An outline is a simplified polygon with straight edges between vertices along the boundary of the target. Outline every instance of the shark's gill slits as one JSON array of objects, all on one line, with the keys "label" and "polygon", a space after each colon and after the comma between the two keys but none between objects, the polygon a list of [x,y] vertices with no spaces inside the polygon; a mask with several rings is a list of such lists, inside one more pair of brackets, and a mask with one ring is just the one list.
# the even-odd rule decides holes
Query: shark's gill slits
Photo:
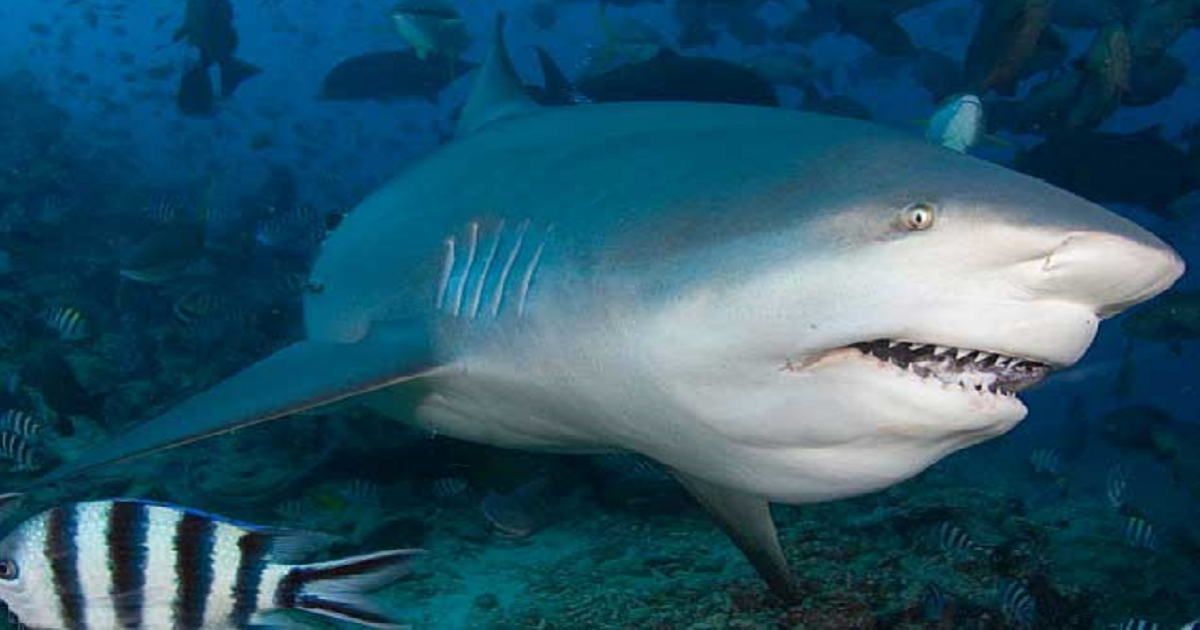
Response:
[{"label": "shark's gill slits", "polygon": [[1050,372],[1050,366],[1040,362],[979,350],[956,348],[923,343],[891,340],[877,340],[854,344],[850,346],[865,355],[912,372],[918,376],[948,384],[957,384],[968,390],[983,393],[1010,395],[1036,385]]}]

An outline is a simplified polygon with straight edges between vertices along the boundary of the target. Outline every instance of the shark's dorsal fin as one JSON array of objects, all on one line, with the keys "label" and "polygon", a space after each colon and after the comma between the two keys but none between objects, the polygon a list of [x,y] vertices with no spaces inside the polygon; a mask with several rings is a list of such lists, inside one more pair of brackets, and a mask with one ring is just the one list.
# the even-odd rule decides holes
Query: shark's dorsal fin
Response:
[{"label": "shark's dorsal fin", "polygon": [[540,108],[529,96],[516,74],[503,37],[504,19],[502,15],[497,17],[492,48],[485,62],[478,72],[471,92],[460,116],[456,130],[455,137],[464,137],[498,120],[526,115]]},{"label": "shark's dorsal fin", "polygon": [[671,468],[672,474],[681,484],[710,514],[721,528],[745,555],[774,593],[782,599],[789,602],[795,601],[799,597],[798,585],[788,565],[778,538],[768,502],[762,498],[739,491],[723,487]]}]

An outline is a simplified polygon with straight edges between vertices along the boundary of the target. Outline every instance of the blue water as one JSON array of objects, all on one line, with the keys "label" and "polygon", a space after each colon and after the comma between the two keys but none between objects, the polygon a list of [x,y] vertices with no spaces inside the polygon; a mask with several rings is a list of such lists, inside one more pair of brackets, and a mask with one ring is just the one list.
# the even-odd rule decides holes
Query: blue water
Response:
[{"label": "blue water", "polygon": [[[1039,602],[1034,628],[1101,628],[1140,618],[1174,628],[1200,615],[1200,501],[1200,434],[1195,403],[1200,366],[1195,341],[1132,340],[1122,329],[1124,315],[1106,324],[1082,364],[1025,395],[1031,416],[1008,435],[950,457],[917,479],[868,498],[776,511],[787,550],[810,596],[792,607],[771,599],[734,547],[667,478],[642,464],[517,453],[423,435],[351,408],[246,431],[157,460],[167,473],[58,489],[38,498],[37,509],[88,497],[120,495],[175,502],[249,522],[288,525],[346,536],[345,553],[389,546],[421,546],[432,552],[418,570],[381,596],[400,618],[419,627],[944,627],[1009,627],[996,593],[1004,580],[1020,579]],[[301,335],[300,296],[317,243],[329,224],[404,166],[447,139],[472,77],[461,77],[432,98],[332,103],[316,99],[326,72],[342,59],[365,52],[403,49],[382,4],[365,0],[234,0],[239,57],[263,68],[205,118],[185,117],[176,106],[176,89],[197,51],[171,37],[185,13],[183,1],[5,0],[0,15],[0,231],[0,373],[22,377],[3,399],[45,417],[52,440],[31,471],[12,463],[13,488],[226,375]],[[919,133],[936,106],[903,63],[879,77],[862,78],[862,63],[877,56],[862,40],[831,30],[806,43],[742,44],[729,34],[684,52],[743,62],[767,52],[807,57],[829,77],[820,88],[863,103],[877,122]],[[594,1],[556,2],[557,23],[547,30],[532,24],[528,2],[454,0],[472,40],[461,58],[481,62],[497,10],[509,15],[507,38],[519,73],[535,84],[539,71],[531,46],[540,45],[575,79],[611,45]],[[1187,66],[1187,77],[1170,96],[1147,107],[1119,107],[1095,131],[1121,133],[1157,126],[1163,139],[1185,150],[1184,130],[1200,121],[1200,29],[1190,28],[1168,50]],[[132,250],[158,229],[162,209],[203,218],[205,251],[161,283],[136,282],[117,274]],[[898,21],[918,47],[962,59],[981,9],[974,0],[942,0],[905,12]],[[1132,405],[1154,405],[1171,420],[1150,449],[1104,439],[1102,417]],[[1191,262],[1200,250],[1197,216],[1172,220],[1136,204],[1108,205],[1159,235]],[[1008,556],[949,558],[926,538],[934,523],[958,521]],[[649,2],[606,9],[608,21],[634,17],[673,41],[679,27],[668,5]],[[43,312],[56,307],[76,308],[87,317],[91,335],[78,343],[45,326]],[[1002,143],[985,143],[976,154],[1006,164],[1043,137],[1001,132]],[[1159,540],[1154,550],[1131,549],[1121,529],[1133,514],[1153,524]],[[755,14],[774,28],[806,5],[799,0],[762,3]],[[922,589],[934,580],[950,594],[949,611],[923,617]],[[1121,510],[1107,504],[1108,478],[1119,461],[1129,483]],[[1038,448],[1053,449],[1062,461],[1055,475],[1034,472],[1029,455]],[[1067,27],[1068,59],[1086,54],[1093,31]],[[496,503],[538,478],[554,482],[515,507]],[[1069,422],[1088,422],[1087,444],[1076,454],[1063,445]],[[805,98],[796,86],[776,85],[781,107],[800,108]],[[959,33],[938,32],[937,17],[954,11],[966,16]],[[1024,80],[1014,98],[1022,100],[1045,73]],[[534,511],[496,525],[504,509]],[[1189,273],[1175,287],[1184,292],[1197,286]]]}]

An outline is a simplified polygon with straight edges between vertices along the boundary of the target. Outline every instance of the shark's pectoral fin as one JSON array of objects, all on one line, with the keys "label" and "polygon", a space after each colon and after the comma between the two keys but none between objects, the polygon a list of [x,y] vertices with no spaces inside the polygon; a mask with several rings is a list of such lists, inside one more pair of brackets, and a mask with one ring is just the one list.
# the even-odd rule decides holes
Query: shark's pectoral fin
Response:
[{"label": "shark's pectoral fin", "polygon": [[786,601],[798,599],[798,589],[780,545],[768,502],[760,497],[713,484],[673,469],[672,474],[695,499],[710,512],[718,524],[746,556],[774,593]]},{"label": "shark's pectoral fin", "polygon": [[425,343],[337,343],[302,341],[284,348],[162,414],[133,428],[110,442],[93,448],[86,454],[36,481],[35,486],[56,481],[102,465],[111,464],[339,401],[426,375],[434,369]]}]

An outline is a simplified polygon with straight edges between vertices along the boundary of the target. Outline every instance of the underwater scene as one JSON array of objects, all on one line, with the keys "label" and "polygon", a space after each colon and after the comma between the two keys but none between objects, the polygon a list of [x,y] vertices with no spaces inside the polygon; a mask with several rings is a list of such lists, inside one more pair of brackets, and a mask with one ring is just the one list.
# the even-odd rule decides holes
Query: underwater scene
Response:
[{"label": "underwater scene", "polygon": [[1200,286],[1185,270],[1200,251],[1200,0],[4,0],[0,5],[0,472],[0,628],[57,630],[294,628],[567,629],[1200,629]]}]

